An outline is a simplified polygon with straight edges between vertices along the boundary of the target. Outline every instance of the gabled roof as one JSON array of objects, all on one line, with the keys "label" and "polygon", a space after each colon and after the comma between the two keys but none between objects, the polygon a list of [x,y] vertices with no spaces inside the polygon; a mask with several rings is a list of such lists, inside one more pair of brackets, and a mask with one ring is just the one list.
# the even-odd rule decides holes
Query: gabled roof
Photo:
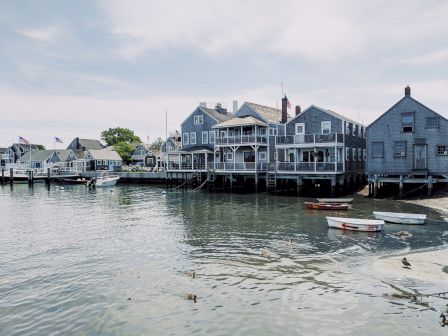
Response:
[{"label": "gabled roof", "polygon": [[219,112],[215,109],[211,109],[206,107],[198,106],[198,107],[194,109],[194,111],[181,123],[183,124],[197,111],[199,110],[205,113],[218,122],[222,122],[230,119],[234,117],[233,113],[227,112],[224,114]]},{"label": "gabled roof", "polygon": [[39,145],[37,144],[25,144],[15,143],[11,146],[14,147],[21,148],[25,151],[29,151],[31,147],[31,150],[39,150]]},{"label": "gabled roof", "polygon": [[300,113],[290,120],[289,119],[288,123],[291,122],[297,118],[298,116],[303,114],[313,108],[317,109],[321,111],[329,114],[337,118],[353,124],[360,125],[363,127],[365,127],[362,123],[358,122],[355,121],[342,115],[331,110],[322,108],[315,105],[311,105]]},{"label": "gabled roof", "polygon": [[79,150],[75,150],[73,151],[75,155],[78,160],[83,160],[85,157],[86,151]]},{"label": "gabled roof", "polygon": [[100,150],[104,148],[105,147],[99,140],[91,139],[79,139],[79,143],[81,146],[86,148],[86,150]]},{"label": "gabled roof", "polygon": [[67,161],[69,156],[70,156],[70,152],[71,153],[74,151],[65,149],[63,150],[56,150],[56,152],[58,155],[61,161]]},{"label": "gabled roof", "polygon": [[223,128],[227,127],[246,126],[254,125],[263,126],[268,126],[268,124],[257,119],[252,116],[246,116],[242,117],[236,117],[224,122],[220,123],[216,125],[212,126],[212,128]]},{"label": "gabled roof", "polygon": [[53,155],[55,151],[53,150],[31,150],[33,151],[29,151],[23,155],[23,156],[18,159],[19,162],[29,162],[30,160],[35,161],[47,162]]},{"label": "gabled roof", "polygon": [[375,124],[380,120],[387,114],[397,106],[403,102],[404,100],[409,99],[413,101],[419,105],[435,114],[441,118],[448,122],[448,119],[423,104],[412,97],[410,96],[406,96],[406,95],[396,103],[385,112],[381,115],[367,127],[367,129],[374,125]]},{"label": "gabled roof", "polygon": [[90,153],[90,154],[94,160],[122,160],[122,159],[116,151],[105,149],[101,150],[89,150],[86,152]]},{"label": "gabled roof", "polygon": [[282,119],[282,113],[281,109],[274,108],[262,105],[249,102],[245,102],[244,104],[248,105],[248,106],[262,117],[268,122],[276,123],[280,123]]},{"label": "gabled roof", "polygon": [[4,154],[8,148],[2,147],[0,147],[0,154]]}]

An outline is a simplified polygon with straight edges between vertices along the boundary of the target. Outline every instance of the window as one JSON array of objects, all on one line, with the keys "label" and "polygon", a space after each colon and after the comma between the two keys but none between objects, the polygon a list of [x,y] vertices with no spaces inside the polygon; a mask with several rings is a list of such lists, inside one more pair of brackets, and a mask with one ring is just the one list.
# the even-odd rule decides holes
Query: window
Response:
[{"label": "window", "polygon": [[259,152],[259,160],[262,161],[266,161],[266,152],[262,151],[263,152]]},{"label": "window", "polygon": [[363,149],[363,161],[366,161],[366,149]]},{"label": "window", "polygon": [[402,116],[402,132],[406,133],[409,132],[414,132],[414,113],[412,112],[408,112],[410,113],[404,113],[400,116]]},{"label": "window", "polygon": [[227,161],[232,161],[233,159],[233,153],[232,152],[228,152],[226,156],[227,157]]},{"label": "window", "polygon": [[277,129],[275,128],[269,128],[269,135],[275,135],[273,136],[277,135]]},{"label": "window", "polygon": [[183,133],[183,139],[182,141],[184,146],[187,145],[189,145],[189,134],[187,133]]},{"label": "window", "polygon": [[305,124],[303,123],[296,123],[295,126],[295,134],[298,135],[304,135],[305,133]]},{"label": "window", "polygon": [[358,161],[362,161],[362,149],[358,149]]},{"label": "window", "polygon": [[352,151],[352,157],[353,161],[356,161],[356,148],[353,148]]},{"label": "window", "polygon": [[329,121],[325,121],[321,123],[321,133],[324,134],[329,134],[331,131],[331,122]]},{"label": "window", "polygon": [[429,117],[427,118],[426,119],[426,128],[438,128],[439,126],[439,118],[437,117]]},{"label": "window", "polygon": [[446,155],[444,156],[448,155],[448,146],[446,145],[437,145],[437,155]]},{"label": "window", "polygon": [[209,134],[209,142],[210,144],[214,144],[215,142],[215,131],[210,131]]},{"label": "window", "polygon": [[194,125],[199,125],[203,124],[203,115],[196,115],[198,116],[194,116]]},{"label": "window", "polygon": [[350,148],[348,147],[346,147],[346,161],[349,161],[350,159]]},{"label": "window", "polygon": [[202,144],[208,144],[208,131],[203,131],[202,134]]},{"label": "window", "polygon": [[191,132],[190,135],[190,144],[192,145],[196,145],[196,132]]},{"label": "window", "polygon": [[350,126],[351,124],[347,122],[346,123],[346,130],[345,131],[346,135],[350,135]]},{"label": "window", "polygon": [[384,156],[384,143],[382,142],[372,142],[372,158],[383,158]]},{"label": "window", "polygon": [[259,134],[259,135],[263,136],[266,135],[266,128],[262,127],[264,128],[258,128]]},{"label": "window", "polygon": [[394,157],[406,157],[406,141],[395,141],[394,144]]},{"label": "window", "polygon": [[361,137],[362,137],[363,133],[363,127],[362,127],[358,125],[358,136]]}]

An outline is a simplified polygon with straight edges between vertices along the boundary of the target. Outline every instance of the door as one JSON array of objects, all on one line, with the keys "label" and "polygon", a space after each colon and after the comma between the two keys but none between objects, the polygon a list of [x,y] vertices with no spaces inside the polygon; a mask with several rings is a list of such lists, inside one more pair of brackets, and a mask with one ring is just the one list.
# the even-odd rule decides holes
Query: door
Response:
[{"label": "door", "polygon": [[414,145],[414,168],[417,169],[427,169],[427,145]]}]

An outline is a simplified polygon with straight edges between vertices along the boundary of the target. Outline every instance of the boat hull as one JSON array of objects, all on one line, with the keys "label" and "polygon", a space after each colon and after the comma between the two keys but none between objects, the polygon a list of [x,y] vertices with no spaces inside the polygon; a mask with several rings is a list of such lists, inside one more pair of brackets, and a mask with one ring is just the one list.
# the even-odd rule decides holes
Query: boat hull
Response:
[{"label": "boat hull", "polygon": [[326,217],[329,228],[335,228],[345,230],[357,231],[368,232],[375,232],[382,231],[384,225],[384,221],[380,220],[371,220],[351,218],[327,217]]},{"label": "boat hull", "polygon": [[426,219],[426,215],[420,214],[399,213],[379,212],[373,212],[375,218],[381,220],[383,220],[390,223],[398,224],[421,225],[425,223]]},{"label": "boat hull", "polygon": [[96,182],[95,183],[95,187],[110,187],[115,186],[120,178],[117,176],[115,176],[113,177],[97,178]]},{"label": "boat hull", "polygon": [[348,210],[349,205],[348,204],[340,203],[321,203],[309,202],[305,202],[304,204],[307,209],[316,210],[325,210],[344,211]]},{"label": "boat hull", "polygon": [[316,200],[320,203],[340,203],[338,204],[345,203],[353,203],[353,199],[351,198],[319,198]]}]

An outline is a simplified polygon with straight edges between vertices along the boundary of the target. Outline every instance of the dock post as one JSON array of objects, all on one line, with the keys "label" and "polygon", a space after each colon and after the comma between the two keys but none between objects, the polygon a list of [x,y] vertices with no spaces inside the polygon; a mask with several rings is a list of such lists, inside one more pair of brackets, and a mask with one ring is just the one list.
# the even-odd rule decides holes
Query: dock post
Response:
[{"label": "dock post", "polygon": [[300,194],[302,190],[302,179],[299,175],[296,180],[296,194],[297,196],[300,195]]},{"label": "dock post", "polygon": [[258,190],[258,186],[259,178],[258,173],[255,173],[255,191],[257,194]]},{"label": "dock post", "polygon": [[427,181],[428,185],[428,191],[427,195],[430,196],[432,195],[433,189],[433,177],[431,176],[429,176]]},{"label": "dock post", "polygon": [[336,176],[332,176],[331,179],[331,195],[332,197],[335,196],[336,192]]},{"label": "dock post", "polygon": [[403,194],[404,184],[404,176],[402,175],[400,175],[399,188],[399,197],[402,198],[404,193]]},{"label": "dock post", "polygon": [[233,176],[234,175],[230,174],[230,185],[231,193],[233,190]]},{"label": "dock post", "polygon": [[2,168],[1,171],[1,179],[3,185],[5,182],[4,172],[4,168]]},{"label": "dock post", "polygon": [[10,168],[10,172],[9,179],[11,185],[13,184],[14,178],[14,172],[13,168]]},{"label": "dock post", "polygon": [[51,181],[51,169],[49,168],[47,168],[47,176],[46,183],[49,185]]},{"label": "dock post", "polygon": [[377,198],[378,192],[378,177],[376,174],[374,177],[374,198]]},{"label": "dock post", "polygon": [[31,187],[33,184],[33,171],[30,169],[28,172],[28,183]]}]

